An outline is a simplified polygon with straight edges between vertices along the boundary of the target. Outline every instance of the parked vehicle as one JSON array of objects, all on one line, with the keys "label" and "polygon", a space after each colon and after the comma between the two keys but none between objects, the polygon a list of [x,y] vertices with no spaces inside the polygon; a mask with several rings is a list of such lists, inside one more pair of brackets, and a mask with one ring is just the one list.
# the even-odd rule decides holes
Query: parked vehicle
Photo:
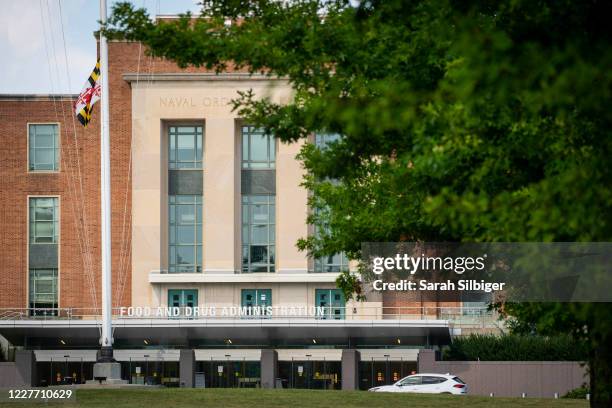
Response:
[{"label": "parked vehicle", "polygon": [[468,385],[458,377],[450,374],[417,374],[408,376],[391,385],[382,386],[370,388],[368,391],[375,392],[400,392],[419,393],[450,394],[463,395],[467,394]]}]

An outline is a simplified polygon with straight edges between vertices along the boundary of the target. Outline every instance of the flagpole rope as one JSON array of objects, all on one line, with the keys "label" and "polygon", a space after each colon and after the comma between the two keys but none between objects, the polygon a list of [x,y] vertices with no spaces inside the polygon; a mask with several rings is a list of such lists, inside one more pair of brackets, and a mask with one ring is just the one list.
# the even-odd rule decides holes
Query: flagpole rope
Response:
[{"label": "flagpole rope", "polygon": [[[63,162],[65,169],[65,175],[69,190],[69,193],[76,197],[76,188],[73,183],[74,181],[73,171],[69,172],[70,166],[68,166],[66,148],[65,149],[60,139],[61,162]],[[51,63],[50,48],[47,39],[47,34],[44,35],[45,51],[48,62],[48,70],[52,95],[55,91],[55,88],[53,84],[54,78],[52,71]],[[83,249],[84,243],[80,231],[77,224],[77,237],[82,263],[86,268],[88,263],[85,258]],[[40,0],[39,2],[43,34],[47,29],[45,23],[42,0]],[[76,223],[78,219],[77,212],[75,206],[75,202],[74,198],[71,202],[71,210]],[[55,97],[52,98],[56,120],[59,122],[59,115]],[[86,274],[90,281],[90,287],[93,287],[90,274]],[[50,13],[48,13],[48,21],[50,26]],[[95,291],[93,294],[94,304],[95,306]],[[56,65],[57,61],[54,56],[53,60]],[[49,26],[49,33],[52,34],[50,28]],[[47,11],[49,10],[48,3],[47,4]],[[62,110],[63,111],[63,104],[61,102]],[[59,68],[55,70],[59,73]],[[62,111],[62,116],[65,118]]]},{"label": "flagpole rope", "polygon": [[[66,159],[67,153],[60,140],[60,148],[62,152],[61,156],[66,170],[66,178],[70,192],[74,196],[76,196],[76,187],[70,182],[75,180],[73,175],[72,180],[69,176],[68,170],[70,168]],[[87,266],[87,262],[84,258],[83,243],[83,238],[80,233],[80,231],[77,227],[77,239],[79,243],[79,247],[82,260],[84,266]],[[55,88],[53,85],[54,78],[52,72],[51,63],[49,62],[48,68],[49,72],[51,89],[53,94]],[[50,56],[48,43],[45,35],[45,49],[48,61],[51,61]],[[75,221],[78,220],[76,212],[74,200],[71,200],[71,207]],[[59,115],[55,99],[57,98],[53,98],[53,101],[56,119],[59,123]],[[46,30],[44,23],[44,16],[42,4],[42,0],[40,1],[41,10],[41,18],[43,25],[43,29]],[[60,103],[63,118],[65,119],[63,108],[63,104]],[[56,70],[59,80],[59,69],[56,64]],[[50,13],[47,14],[49,21],[49,27],[50,25]],[[57,65],[57,61],[54,54],[54,61]],[[50,27],[49,29],[50,34],[52,34]],[[48,3],[47,5],[47,11],[48,9]]]},{"label": "flagpole rope", "polygon": [[[75,147],[75,154],[77,165],[77,171],[82,208],[81,206],[83,234],[85,237],[87,255],[91,261],[92,255],[91,243],[87,219],[87,213],[85,210],[83,185],[80,159],[79,144],[77,135],[75,115],[71,114],[70,116],[72,121],[74,145]],[[70,74],[68,66],[68,56],[65,38],[65,34],[61,1],[59,1],[58,4],[62,37],[62,41],[64,52],[64,56],[66,73],[69,89],[71,89],[71,85]],[[91,289],[95,291],[95,286]],[[93,298],[96,299],[95,293]],[[92,261],[89,265],[93,265]],[[93,275],[93,270],[91,272]]]},{"label": "flagpole rope", "polygon": [[[86,271],[86,276],[90,282],[89,287],[90,293],[94,302],[94,308],[97,304],[97,297],[94,272],[93,271],[93,262],[88,238],[85,234],[82,224],[84,221],[84,207],[82,206],[83,198],[78,195],[76,184],[75,167],[73,153],[68,148],[64,149],[69,153],[64,160],[67,168],[70,168],[71,179],[72,183],[69,185],[73,198],[73,203],[76,207],[75,221],[77,222],[77,234],[82,243],[80,247],[81,255],[85,260],[83,263]],[[58,59],[58,54],[55,48],[55,38],[51,29],[51,23],[52,19],[51,12],[48,1],[46,2],[47,8],[50,36],[52,41],[51,45],[58,81],[60,80],[60,71]],[[64,123],[69,123],[66,119],[66,113],[64,104],[60,104],[62,112],[62,118]],[[67,165],[67,158],[70,158],[70,166]],[[65,126],[67,136],[69,127]]]},{"label": "flagpole rope", "polygon": [[[72,149],[66,149],[69,153],[70,165],[72,180],[72,189],[73,201],[76,206],[77,215],[76,219],[77,223],[77,233],[80,234],[83,244],[82,255],[86,260],[85,266],[86,274],[90,283],[89,287],[90,293],[94,301],[94,307],[97,307],[97,294],[95,282],[95,277],[93,269],[93,263],[92,252],[90,248],[90,243],[84,227],[85,219],[85,213],[83,201],[84,196],[81,189],[81,195],[77,190],[77,185],[75,169],[80,171],[80,164],[76,166],[74,160],[75,154],[78,154],[78,144]],[[55,37],[51,29],[51,24],[52,18],[48,0],[47,1],[48,20],[49,24],[53,58],[56,68],[57,77],[59,83],[60,75],[60,70],[58,58],[58,53],[55,47]],[[69,123],[66,119],[66,112],[64,104],[60,104],[62,113],[63,123]],[[66,134],[69,135],[68,126],[65,126]]]},{"label": "flagpole rope", "polygon": [[[84,244],[85,259],[87,259],[86,272],[91,283],[89,289],[94,301],[94,308],[97,304],[97,297],[93,264],[93,259],[89,235],[87,229],[88,224],[84,201],[84,195],[82,187],[80,163],[79,157],[78,140],[76,136],[76,129],[73,121],[73,136],[75,143],[70,152],[71,167],[74,186],[74,196],[79,216],[78,220],[79,222],[78,226],[81,230],[81,234],[83,238]],[[60,79],[59,54],[55,48],[55,38],[52,34],[54,58],[56,64],[58,79]],[[63,103],[61,106],[64,123],[69,123],[66,119],[66,111]],[[78,173],[80,188],[77,192],[77,183],[75,173],[75,168]],[[51,12],[48,1],[47,6],[49,17],[49,23],[51,20]],[[66,66],[67,78],[70,82],[67,65]],[[67,64],[67,54],[64,47],[66,65]],[[60,19],[61,26],[63,35],[63,21]],[[68,125],[66,125],[66,134],[69,134]],[[78,163],[75,166],[75,156]],[[67,114],[71,115],[71,111]]]}]

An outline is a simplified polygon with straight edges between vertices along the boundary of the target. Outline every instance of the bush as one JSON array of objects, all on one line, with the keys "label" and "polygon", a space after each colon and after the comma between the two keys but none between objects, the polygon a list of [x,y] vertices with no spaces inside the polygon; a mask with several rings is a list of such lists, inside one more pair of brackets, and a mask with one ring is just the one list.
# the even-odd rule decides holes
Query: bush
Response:
[{"label": "bush", "polygon": [[580,387],[570,391],[561,398],[576,399],[586,399],[586,395],[589,393],[589,389],[585,386],[584,385]]},{"label": "bush", "polygon": [[473,361],[477,360],[486,361],[587,361],[587,350],[584,344],[577,342],[569,336],[562,336],[550,337],[530,335],[504,335],[500,336],[490,335],[473,335],[455,338],[450,346],[443,351],[444,360],[463,361]]}]

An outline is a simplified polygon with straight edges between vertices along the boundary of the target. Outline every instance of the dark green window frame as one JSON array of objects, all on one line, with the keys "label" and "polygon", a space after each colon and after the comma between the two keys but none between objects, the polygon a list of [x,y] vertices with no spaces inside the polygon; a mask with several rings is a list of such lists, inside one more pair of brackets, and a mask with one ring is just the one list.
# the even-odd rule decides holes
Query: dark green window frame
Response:
[{"label": "dark green window frame", "polygon": [[168,289],[168,307],[173,308],[179,308],[179,315],[178,317],[182,318],[186,317],[190,319],[197,317],[193,311],[187,312],[186,309],[193,309],[198,307],[198,289]]},{"label": "dark green window frame", "polygon": [[345,312],[346,304],[344,296],[340,289],[315,289],[315,305],[317,312],[316,318],[321,319],[332,319],[341,320],[345,318]]},{"label": "dark green window frame", "polygon": [[253,316],[254,317],[270,317],[268,307],[272,305],[272,289],[241,289],[241,307],[247,309],[246,311],[247,317]]}]

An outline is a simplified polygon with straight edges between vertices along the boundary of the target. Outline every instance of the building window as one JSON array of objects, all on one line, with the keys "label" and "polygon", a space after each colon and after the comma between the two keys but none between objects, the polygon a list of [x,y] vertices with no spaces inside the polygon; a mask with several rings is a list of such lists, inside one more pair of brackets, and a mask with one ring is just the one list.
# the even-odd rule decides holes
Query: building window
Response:
[{"label": "building window", "polygon": [[465,316],[480,316],[487,315],[491,313],[488,309],[488,305],[492,303],[492,293],[466,292],[461,292],[462,308],[462,314]]},{"label": "building window", "polygon": [[36,197],[29,199],[30,213],[30,217],[29,221],[30,227],[30,243],[58,243],[59,224],[58,209],[58,198],[50,197]]},{"label": "building window", "polygon": [[246,273],[255,272],[275,272],[275,196],[271,195],[244,195],[242,198],[242,271]]},{"label": "building window", "polygon": [[341,138],[342,137],[338,134],[330,133],[319,133],[315,134],[315,146],[322,150],[326,149],[331,143],[339,142]]},{"label": "building window", "polygon": [[171,126],[168,128],[169,138],[169,156],[168,161],[169,165],[169,169],[202,169],[203,145],[203,126]]},{"label": "building window", "polygon": [[169,260],[168,273],[190,273],[202,271],[202,197],[198,195],[169,195]]},{"label": "building window", "polygon": [[315,305],[317,308],[317,318],[322,319],[344,319],[345,315],[345,301],[343,293],[338,289],[316,289],[315,294]]},{"label": "building window", "polygon": [[243,289],[241,292],[241,305],[243,309],[246,308],[245,312],[247,317],[254,316],[252,317],[266,316],[270,316],[270,312],[269,307],[272,306],[272,302],[271,289]]},{"label": "building window", "polygon": [[341,272],[349,270],[348,259],[343,251],[329,256],[325,256],[321,257],[315,259],[314,266],[314,270],[316,273],[335,272]]},{"label": "building window", "polygon": [[275,138],[271,135],[265,134],[262,129],[258,129],[251,126],[242,126],[242,167],[253,169],[271,169],[275,167]]},{"label": "building window", "polygon": [[52,309],[56,309],[58,305],[57,270],[58,269],[29,269],[29,305],[32,315],[54,315],[58,312]]},{"label": "building window", "polygon": [[[193,317],[193,309],[198,306],[198,291],[195,289],[173,289],[168,291],[168,306],[174,308],[178,308],[180,317],[185,315]],[[185,309],[192,309],[188,311]]]},{"label": "building window", "polygon": [[59,133],[57,124],[31,124],[28,131],[29,137],[29,171],[59,171]]},{"label": "building window", "polygon": [[[344,252],[334,254],[317,258],[314,261],[314,273],[336,272],[340,272],[348,270],[348,258]],[[315,136],[315,146],[321,150],[325,150],[331,143],[335,143],[340,141],[342,137],[338,134],[332,133],[317,133]],[[318,228],[315,227],[314,233],[317,235],[320,227]],[[322,227],[325,231],[328,227]]]},{"label": "building window", "polygon": [[[349,262],[348,258],[344,252],[342,252],[316,258],[315,257],[314,264],[314,273],[330,273],[348,271],[349,269]],[[327,231],[328,227],[326,226],[314,226],[314,233],[316,237],[321,230]]]}]

